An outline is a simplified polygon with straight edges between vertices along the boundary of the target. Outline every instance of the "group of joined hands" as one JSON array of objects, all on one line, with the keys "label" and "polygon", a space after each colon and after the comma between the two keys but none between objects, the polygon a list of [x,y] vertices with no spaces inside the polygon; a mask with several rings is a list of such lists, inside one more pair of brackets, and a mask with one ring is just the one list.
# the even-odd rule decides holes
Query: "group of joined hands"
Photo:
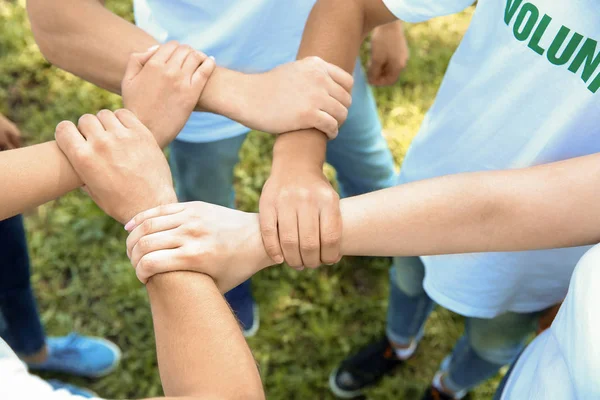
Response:
[{"label": "group of joined hands", "polygon": [[[145,284],[153,275],[174,271],[193,271],[211,276],[221,292],[226,292],[264,268],[285,261],[297,269],[335,263],[341,258],[341,234],[342,226],[339,197],[326,181],[328,188],[321,194],[330,200],[328,209],[322,210],[316,202],[311,202],[312,194],[307,192],[303,204],[297,209],[292,201],[286,202],[286,195],[274,197],[274,203],[267,205],[261,199],[261,216],[202,202],[178,203],[168,163],[161,149],[175,138],[189,117],[216,67],[215,60],[185,45],[171,42],[150,48],[146,53],[132,54],[122,82],[122,95],[125,108],[115,111],[102,110],[95,115],[84,114],[76,125],[69,121],[62,121],[56,128],[56,142],[79,176],[87,193],[106,213],[125,225],[128,232],[127,253],[139,279]],[[277,67],[272,73],[287,73],[288,79],[303,87],[297,103],[288,105],[289,109],[304,118],[289,118],[287,125],[284,116],[269,130],[281,132],[317,127],[330,139],[334,139],[351,103],[352,76],[340,68],[314,57]],[[266,185],[277,186],[273,174]]]}]

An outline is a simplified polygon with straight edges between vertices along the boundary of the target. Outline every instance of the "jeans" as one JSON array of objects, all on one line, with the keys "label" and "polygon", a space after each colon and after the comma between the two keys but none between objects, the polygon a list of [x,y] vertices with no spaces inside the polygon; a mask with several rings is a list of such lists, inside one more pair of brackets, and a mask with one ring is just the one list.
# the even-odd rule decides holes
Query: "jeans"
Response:
[{"label": "jeans", "polygon": [[[521,314],[508,312],[491,319],[465,318],[465,333],[456,344],[451,355],[443,361],[440,370],[446,372],[443,385],[454,392],[471,389],[496,374],[502,366],[512,363],[523,349],[530,334],[534,332],[540,312]],[[422,336],[425,323],[435,304],[423,288],[423,279],[426,271],[420,257],[396,257],[390,272],[390,293],[386,332],[390,340],[399,344],[408,344]]]},{"label": "jeans", "polygon": [[[354,77],[353,102],[346,122],[340,129],[338,137],[329,143],[327,149],[327,161],[336,169],[341,196],[353,196],[393,186],[396,182],[396,174],[391,153],[383,136],[374,97],[367,83],[363,69],[357,61]],[[182,201],[194,201],[199,200],[228,207],[234,208],[233,170],[239,159],[239,151],[245,139],[245,134],[237,137],[214,142],[194,143],[175,140],[171,145],[170,163],[174,178],[178,199]]]},{"label": "jeans", "polygon": [[17,354],[27,356],[35,354],[41,350],[45,344],[45,335],[39,315],[30,282],[30,265],[26,239],[22,216],[18,215],[0,222],[0,320],[0,335]]}]

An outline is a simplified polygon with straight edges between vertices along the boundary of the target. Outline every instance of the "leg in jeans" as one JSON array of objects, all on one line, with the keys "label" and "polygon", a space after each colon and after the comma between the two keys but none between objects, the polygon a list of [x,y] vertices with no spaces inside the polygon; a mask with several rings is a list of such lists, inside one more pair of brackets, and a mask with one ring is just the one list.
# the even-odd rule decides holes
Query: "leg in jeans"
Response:
[{"label": "leg in jeans", "polygon": [[396,184],[396,175],[392,155],[382,134],[382,128],[379,120],[376,103],[359,61],[357,61],[354,77],[355,82],[352,94],[353,102],[350,108],[347,120],[341,128],[338,137],[329,143],[327,150],[327,161],[336,169],[342,197],[353,196],[393,186]]},{"label": "leg in jeans", "polygon": [[402,347],[407,347],[416,343],[422,335],[425,323],[435,304],[422,287],[425,273],[424,265],[419,257],[396,257],[390,270],[390,290],[386,334],[391,342]]},{"label": "leg in jeans", "polygon": [[523,349],[529,336],[534,333],[540,313],[538,312],[523,314],[509,312],[491,319],[466,318],[465,335],[459,340],[452,353],[442,364],[441,371],[443,375],[442,382],[443,386],[454,393],[466,392],[467,390],[476,386],[497,373],[502,366],[510,364],[516,359]]},{"label": "leg in jeans", "polygon": [[[193,143],[176,140],[171,144],[170,164],[179,201],[203,201],[231,208],[235,208],[235,194],[233,186],[233,171],[235,166],[239,161],[239,151],[247,135],[241,135],[236,137],[215,142]],[[244,331],[247,336],[252,335],[258,327],[258,320],[254,318],[255,307],[251,292],[251,282],[248,280],[230,291],[225,296],[238,317],[244,326]]]},{"label": "leg in jeans", "polygon": [[3,328],[0,332],[3,338],[16,353],[25,358],[34,356],[45,350],[45,334],[38,314],[37,307],[30,283],[30,264],[22,216],[18,215],[0,222],[0,315],[3,320]]}]

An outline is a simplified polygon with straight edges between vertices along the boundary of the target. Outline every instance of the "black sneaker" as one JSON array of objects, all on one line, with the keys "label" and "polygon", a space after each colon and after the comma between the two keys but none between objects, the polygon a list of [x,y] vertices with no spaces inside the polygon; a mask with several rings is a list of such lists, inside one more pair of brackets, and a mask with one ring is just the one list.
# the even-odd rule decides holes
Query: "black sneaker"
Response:
[{"label": "black sneaker", "polygon": [[397,358],[395,352],[386,336],[376,342],[370,344],[363,348],[356,354],[342,362],[331,374],[329,380],[329,385],[331,390],[337,397],[345,399],[354,399],[362,396],[362,390],[377,383],[386,375],[391,373],[397,367],[401,365],[403,361]]},{"label": "black sneaker", "polygon": [[[446,394],[440,391],[431,385],[425,392],[424,395],[421,400],[456,400],[457,398]],[[468,400],[469,396],[467,395],[461,398],[464,400]]]}]

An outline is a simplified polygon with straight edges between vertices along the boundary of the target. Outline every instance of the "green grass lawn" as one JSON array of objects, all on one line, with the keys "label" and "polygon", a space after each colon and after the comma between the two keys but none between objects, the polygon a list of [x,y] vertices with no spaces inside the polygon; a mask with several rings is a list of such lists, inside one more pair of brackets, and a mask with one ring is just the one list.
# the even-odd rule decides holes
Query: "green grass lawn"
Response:
[{"label": "green grass lawn", "polygon": [[[122,227],[107,217],[83,193],[73,193],[29,213],[27,222],[34,273],[33,277],[42,316],[49,334],[65,334],[72,330],[111,338],[124,349],[124,359],[116,373],[97,381],[70,379],[74,383],[87,386],[108,398],[138,398],[161,395],[161,388],[157,371],[150,311],[144,288],[136,278],[124,252],[125,232]],[[268,397],[272,399],[333,399],[327,388],[327,378],[331,369],[349,352],[381,334],[384,328],[388,289],[387,274],[389,259],[346,258],[336,266],[300,273],[284,266],[261,272],[254,280],[254,290],[261,307],[261,328],[258,335],[249,341],[260,366]],[[48,65],[40,54],[30,33],[23,0],[0,0],[0,110],[20,125],[30,144],[50,140],[57,123],[64,119],[75,121],[82,114],[105,108],[115,109],[121,106],[119,98]],[[387,140],[399,165],[428,108],[432,103],[448,62],[469,22],[472,12],[467,12],[407,28],[411,51],[410,64],[397,86],[375,90]],[[371,399],[417,399],[463,330],[461,318],[444,310],[435,310],[430,320],[418,355],[393,377],[386,378],[379,387],[368,392]],[[272,139],[264,133],[251,133],[243,148],[241,162],[236,171],[237,203],[242,210],[257,210],[260,191],[269,173]],[[489,399],[497,382],[493,380],[474,391],[474,399]],[[130,16],[129,2],[112,0],[109,5],[123,15]]]}]

